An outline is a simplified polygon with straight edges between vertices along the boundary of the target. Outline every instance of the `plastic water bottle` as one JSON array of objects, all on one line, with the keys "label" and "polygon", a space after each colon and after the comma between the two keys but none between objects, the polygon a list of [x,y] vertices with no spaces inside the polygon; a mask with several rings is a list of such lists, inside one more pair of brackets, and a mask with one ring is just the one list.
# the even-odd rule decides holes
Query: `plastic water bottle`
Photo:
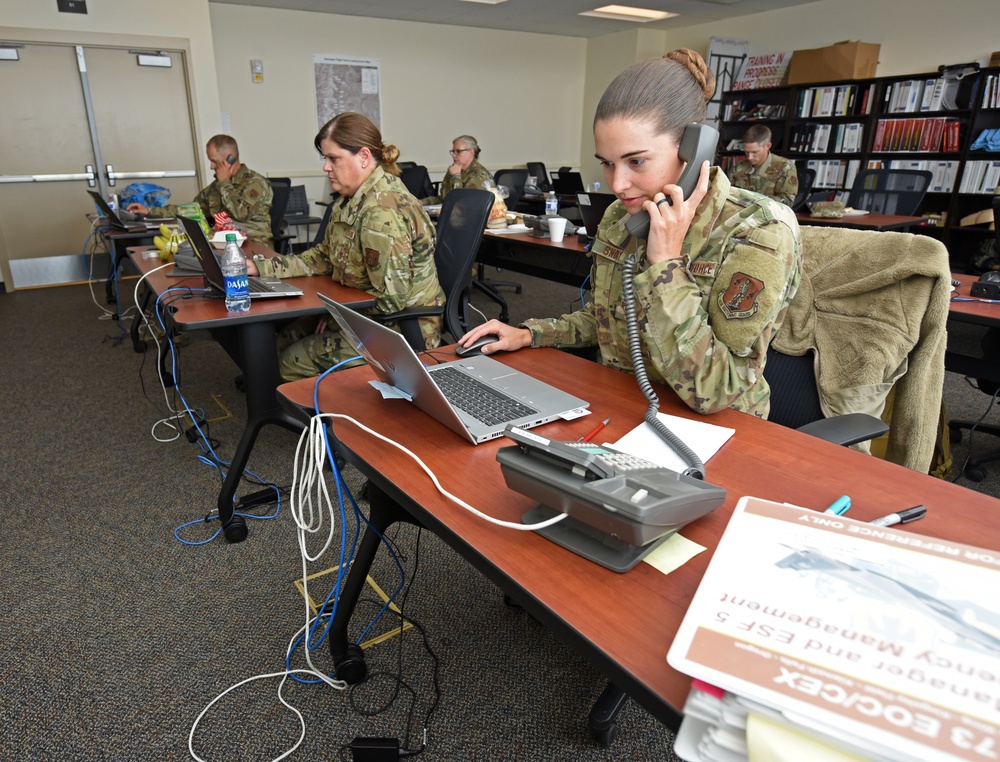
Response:
[{"label": "plastic water bottle", "polygon": [[554,191],[549,191],[545,200],[545,216],[554,216],[558,215],[558,200]]},{"label": "plastic water bottle", "polygon": [[244,312],[250,310],[250,303],[247,266],[245,257],[237,241],[236,233],[226,233],[226,244],[222,258],[221,267],[224,277],[226,309],[230,312]]}]

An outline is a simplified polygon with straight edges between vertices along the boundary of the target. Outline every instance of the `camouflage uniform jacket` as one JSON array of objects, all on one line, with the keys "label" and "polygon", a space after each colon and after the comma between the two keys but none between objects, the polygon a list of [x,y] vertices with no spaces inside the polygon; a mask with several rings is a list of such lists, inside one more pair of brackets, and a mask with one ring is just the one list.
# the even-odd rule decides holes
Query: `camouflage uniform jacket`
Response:
[{"label": "camouflage uniform jacket", "polygon": [[[323,243],[301,253],[258,261],[257,265],[262,275],[285,277],[326,274],[339,283],[366,291],[377,299],[377,312],[390,314],[411,306],[437,306],[445,304],[445,296],[439,284],[434,258],[436,231],[425,211],[397,177],[387,173],[379,165],[352,197],[339,199],[332,211]],[[429,349],[439,345],[441,318],[421,318],[420,325]]]},{"label": "camouflage uniform jacket", "polygon": [[[193,202],[199,204],[211,226],[214,214],[225,211],[234,222],[244,230],[250,240],[269,247],[273,247],[270,214],[273,194],[270,182],[262,175],[242,165],[239,170],[229,181],[216,180],[197,194]],[[178,215],[178,206],[169,205],[164,207],[150,209],[150,217],[172,217]]]},{"label": "camouflage uniform jacket", "polygon": [[613,203],[603,217],[594,242],[591,275],[593,299],[584,309],[558,318],[526,321],[522,326],[531,329],[533,346],[591,346],[598,343],[604,365],[631,373],[621,271],[627,254],[634,249],[638,255],[634,286],[643,357],[650,379],[669,385],[691,409],[705,414],[729,407],[766,418],[769,408],[769,388],[762,375],[769,343],[780,326],[800,279],[801,262],[798,223],[790,209],[757,194],[732,187],[724,173],[713,167],[709,192],[698,207],[682,246],[682,259],[650,265],[645,258],[645,241],[631,239],[624,226],[629,216],[619,201]]},{"label": "camouflage uniform jacket", "polygon": [[446,174],[440,185],[439,195],[421,200],[425,204],[432,204],[441,203],[445,196],[452,190],[460,188],[486,189],[488,183],[493,183],[493,175],[478,160],[474,160],[470,166],[459,175]]},{"label": "camouflage uniform jacket", "polygon": [[798,190],[798,181],[796,168],[793,161],[769,153],[769,155],[759,167],[755,167],[747,160],[740,161],[730,173],[731,183],[735,186],[760,193],[790,206],[793,202]]}]

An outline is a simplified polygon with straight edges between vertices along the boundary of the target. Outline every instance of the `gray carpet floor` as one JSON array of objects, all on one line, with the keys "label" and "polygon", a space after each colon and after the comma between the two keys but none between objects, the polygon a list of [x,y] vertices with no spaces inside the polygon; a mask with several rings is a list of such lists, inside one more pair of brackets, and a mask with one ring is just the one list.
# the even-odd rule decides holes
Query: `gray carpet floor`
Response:
[{"label": "gray carpet floor", "polygon": [[[202,520],[214,507],[222,477],[202,448],[182,438],[162,442],[170,430],[155,423],[169,415],[150,354],[137,355],[87,285],[0,294],[0,349],[5,393],[0,400],[0,533],[3,555],[0,721],[1,760],[188,760],[188,737],[193,721],[214,697],[242,680],[283,670],[286,647],[304,622],[303,600],[292,582],[302,573],[296,535],[286,503],[297,436],[277,428],[264,429],[251,458],[250,471],[284,489],[276,518],[250,521],[249,541],[234,546],[215,536],[219,522]],[[409,747],[416,748],[435,695],[435,671],[441,696],[429,721],[426,760],[568,760],[671,759],[671,734],[634,703],[625,707],[614,749],[604,750],[587,736],[586,714],[605,683],[589,665],[516,607],[506,605],[497,589],[433,536],[405,526],[390,534],[406,576],[405,611],[424,629],[370,648],[368,668],[379,676],[348,693],[320,685],[287,684],[283,695],[302,712],[308,735],[291,759],[339,759],[354,736],[409,737]],[[233,691],[211,710],[199,727],[194,748],[203,760],[275,759],[298,740],[299,721],[277,701],[278,679],[260,679]],[[232,384],[238,369],[212,340],[194,333],[180,350],[180,388],[189,405],[206,410],[209,437],[220,459],[230,458],[243,426],[243,400]],[[513,320],[571,310],[577,290],[504,272],[525,286],[522,296],[508,292]],[[989,400],[960,377],[948,376],[945,394],[950,413],[978,419]],[[401,585],[400,572],[383,552],[373,576],[389,592]],[[982,483],[966,485],[1000,496],[999,466]],[[317,668],[333,670],[325,644],[312,653]],[[333,580],[330,575],[315,581],[314,595],[324,595]],[[381,601],[368,591],[363,608],[374,615]],[[309,568],[313,572],[336,566],[334,553]],[[346,480],[358,495],[360,475],[348,469]],[[390,706],[398,674],[407,685]],[[479,296],[475,302],[492,317],[494,306]],[[974,446],[993,446],[992,437],[978,436]],[[255,509],[261,516],[275,513],[273,504]],[[960,463],[968,437],[954,449]],[[375,631],[393,626],[383,617]],[[292,666],[303,666],[300,648]]]}]

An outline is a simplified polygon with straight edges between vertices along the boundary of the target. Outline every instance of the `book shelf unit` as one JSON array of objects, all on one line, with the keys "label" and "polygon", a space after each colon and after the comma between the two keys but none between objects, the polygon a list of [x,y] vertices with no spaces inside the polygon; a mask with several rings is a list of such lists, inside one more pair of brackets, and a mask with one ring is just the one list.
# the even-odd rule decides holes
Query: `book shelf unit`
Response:
[{"label": "book shelf unit", "polygon": [[[967,216],[989,208],[994,188],[1000,184],[1000,67],[982,69],[956,85],[946,86],[938,72],[858,80],[790,85],[766,89],[725,92],[721,114],[719,164],[728,171],[744,154],[729,148],[755,122],[770,127],[774,152],[818,173],[813,193],[830,192],[845,200],[857,171],[880,167],[925,169],[933,173],[932,184],[917,213],[928,217],[930,223],[918,232],[940,238],[948,246],[953,270],[968,271],[973,257],[983,240],[993,235],[986,224],[962,227],[959,222]],[[971,146],[985,130],[997,130],[992,151]]]}]

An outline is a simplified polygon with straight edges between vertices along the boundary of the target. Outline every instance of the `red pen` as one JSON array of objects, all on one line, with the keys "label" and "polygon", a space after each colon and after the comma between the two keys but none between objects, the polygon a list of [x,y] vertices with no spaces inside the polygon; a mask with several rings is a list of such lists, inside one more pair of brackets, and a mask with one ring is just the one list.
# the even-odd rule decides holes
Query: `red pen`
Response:
[{"label": "red pen", "polygon": [[579,441],[585,442],[589,442],[609,424],[610,418],[605,419],[592,430],[586,436],[582,437]]}]

